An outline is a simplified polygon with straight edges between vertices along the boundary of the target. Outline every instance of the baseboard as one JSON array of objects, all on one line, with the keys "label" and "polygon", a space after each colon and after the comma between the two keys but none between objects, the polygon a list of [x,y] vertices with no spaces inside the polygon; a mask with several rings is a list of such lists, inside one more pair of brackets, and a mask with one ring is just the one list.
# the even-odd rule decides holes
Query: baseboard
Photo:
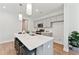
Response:
[{"label": "baseboard", "polygon": [[1,41],[0,44],[1,44],[5,43],[15,41],[13,40],[8,40],[6,41]]},{"label": "baseboard", "polygon": [[64,46],[64,49],[63,49],[65,52],[69,52],[69,49]]}]

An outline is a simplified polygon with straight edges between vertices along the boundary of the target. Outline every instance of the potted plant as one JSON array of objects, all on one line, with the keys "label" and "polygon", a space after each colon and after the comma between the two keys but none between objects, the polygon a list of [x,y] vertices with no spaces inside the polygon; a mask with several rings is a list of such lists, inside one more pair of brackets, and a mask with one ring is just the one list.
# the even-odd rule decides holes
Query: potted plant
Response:
[{"label": "potted plant", "polygon": [[71,32],[71,33],[68,38],[69,42],[69,46],[70,44],[72,46],[72,50],[79,52],[79,32],[75,31]]}]

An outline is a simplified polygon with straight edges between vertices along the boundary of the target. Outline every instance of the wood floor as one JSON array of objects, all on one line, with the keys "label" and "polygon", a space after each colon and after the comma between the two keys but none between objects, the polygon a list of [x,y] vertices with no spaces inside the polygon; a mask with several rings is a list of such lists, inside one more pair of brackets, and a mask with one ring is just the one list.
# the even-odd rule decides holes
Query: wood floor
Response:
[{"label": "wood floor", "polygon": [[63,45],[56,43],[54,43],[54,55],[79,55],[79,53],[71,50],[68,51],[70,52],[67,52],[63,51]]},{"label": "wood floor", "polygon": [[16,55],[16,52],[14,48],[14,43],[12,42],[7,42],[9,43],[0,44],[0,55]]},{"label": "wood floor", "polygon": [[[14,46],[14,42],[7,42],[9,43],[0,44],[0,55],[16,55],[16,52]],[[54,44],[54,55],[79,55],[79,53],[75,52],[70,50],[68,53],[63,51],[63,45],[62,45],[55,43]]]}]

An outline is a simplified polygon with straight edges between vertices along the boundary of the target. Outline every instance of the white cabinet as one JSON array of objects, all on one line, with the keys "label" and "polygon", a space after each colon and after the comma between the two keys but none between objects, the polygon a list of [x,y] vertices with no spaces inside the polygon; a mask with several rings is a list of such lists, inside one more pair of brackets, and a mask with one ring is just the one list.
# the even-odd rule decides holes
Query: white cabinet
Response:
[{"label": "white cabinet", "polygon": [[56,17],[52,17],[51,20],[51,22],[57,21],[57,18]]},{"label": "white cabinet", "polygon": [[51,23],[50,19],[44,19],[40,20],[34,21],[34,27],[37,27],[38,24],[43,24],[44,29],[45,28],[49,28],[50,26],[50,21]]},{"label": "white cabinet", "polygon": [[41,20],[38,20],[34,21],[34,27],[38,28],[37,27],[39,26],[37,25],[41,23],[42,25],[43,23],[43,21]]},{"label": "white cabinet", "polygon": [[38,24],[42,23],[44,28],[48,28],[51,27],[51,22],[60,21],[62,21],[63,20],[64,22],[64,15],[57,15],[59,16],[54,16],[50,18],[38,20],[34,21],[34,27],[37,27]]},{"label": "white cabinet", "polygon": [[50,19],[45,19],[43,23],[44,23],[43,26],[44,24],[44,28],[49,28],[50,26]]},{"label": "white cabinet", "polygon": [[53,37],[52,36],[52,32],[42,32],[41,34],[45,36]]},{"label": "white cabinet", "polygon": [[60,15],[56,17],[57,19],[57,21],[60,21],[64,20],[64,15]]},{"label": "white cabinet", "polygon": [[54,40],[50,41],[41,46],[37,48],[37,55],[53,55],[53,41]]}]

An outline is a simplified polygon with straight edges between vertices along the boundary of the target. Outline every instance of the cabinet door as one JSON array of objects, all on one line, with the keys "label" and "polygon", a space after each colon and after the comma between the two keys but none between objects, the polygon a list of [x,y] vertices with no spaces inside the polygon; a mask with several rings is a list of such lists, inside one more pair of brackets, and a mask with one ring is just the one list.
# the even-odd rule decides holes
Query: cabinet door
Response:
[{"label": "cabinet door", "polygon": [[38,21],[34,21],[34,27],[36,27],[37,29],[38,25],[39,24],[43,24],[44,26],[44,20],[36,20]]},{"label": "cabinet door", "polygon": [[64,15],[61,15],[57,16],[57,21],[61,21],[64,20]]},{"label": "cabinet door", "polygon": [[50,41],[46,43],[43,45],[43,55],[53,55],[53,41]]},{"label": "cabinet door", "polygon": [[56,16],[51,18],[51,22],[58,21],[56,19],[58,18]]},{"label": "cabinet door", "polygon": [[40,47],[37,48],[37,55],[53,55],[53,41],[50,41],[46,43],[45,44],[40,46]]},{"label": "cabinet door", "polygon": [[50,26],[50,19],[46,19],[43,21],[44,25],[45,28],[49,28]]},{"label": "cabinet door", "polygon": [[15,39],[15,45],[16,53],[19,54],[20,54],[20,43],[18,39],[16,37]]},{"label": "cabinet door", "polygon": [[15,38],[15,46],[16,52],[19,56],[20,54],[20,48],[23,44],[20,42],[18,38]]}]

